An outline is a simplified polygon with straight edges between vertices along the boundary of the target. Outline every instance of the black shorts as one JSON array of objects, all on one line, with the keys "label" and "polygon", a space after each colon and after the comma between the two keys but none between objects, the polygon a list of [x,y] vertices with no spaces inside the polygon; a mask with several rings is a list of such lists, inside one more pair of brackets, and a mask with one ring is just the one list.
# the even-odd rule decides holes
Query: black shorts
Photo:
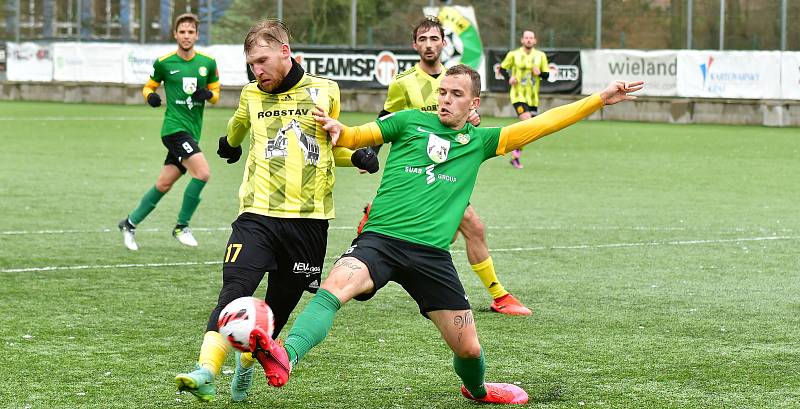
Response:
[{"label": "black shorts", "polygon": [[538,115],[538,107],[534,106],[529,106],[527,103],[523,102],[514,102],[513,106],[517,115],[521,115],[525,112],[530,112],[532,116],[534,116]]},{"label": "black shorts", "polygon": [[217,306],[212,312],[207,325],[207,330],[216,332],[218,315],[227,304],[237,298],[254,295],[266,273],[268,273],[265,299],[273,311],[275,322],[273,337],[277,337],[305,291],[316,293],[320,284],[327,243],[328,220],[323,220],[294,218],[294,219],[268,217],[251,213],[242,213],[232,224],[233,229],[223,257],[223,284],[219,294]]},{"label": "black shorts", "polygon": [[180,170],[183,175],[188,170],[182,165],[182,161],[195,154],[201,152],[200,148],[197,142],[189,133],[181,131],[172,134],[163,136],[162,138],[162,142],[168,151],[164,164],[165,165],[174,165]]},{"label": "black shorts", "polygon": [[230,236],[223,261],[223,276],[240,275],[257,276],[256,287],[266,271],[270,273],[270,284],[275,280],[285,283],[291,283],[291,287],[315,293],[319,287],[327,245],[328,220],[293,218],[278,218],[243,212],[232,224],[232,232]]},{"label": "black shorts", "polygon": [[349,249],[340,257],[353,257],[361,261],[367,266],[375,287],[373,292],[355,297],[358,301],[364,301],[373,297],[376,292],[390,281],[400,284],[418,304],[421,315],[428,317],[427,312],[441,310],[467,310],[471,309],[464,289],[460,281],[449,252],[439,249],[394,238],[374,232],[366,232],[356,237]]}]

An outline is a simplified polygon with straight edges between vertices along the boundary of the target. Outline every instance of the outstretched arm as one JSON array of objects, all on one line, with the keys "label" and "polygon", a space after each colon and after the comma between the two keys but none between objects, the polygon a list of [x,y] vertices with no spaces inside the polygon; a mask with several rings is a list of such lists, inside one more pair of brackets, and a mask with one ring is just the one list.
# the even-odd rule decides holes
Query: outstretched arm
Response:
[{"label": "outstretched arm", "polygon": [[632,100],[637,98],[628,94],[642,89],[644,85],[643,81],[639,81],[628,83],[621,81],[614,81],[606,89],[598,93],[575,102],[552,109],[533,118],[502,128],[496,154],[501,155],[522,147],[542,137],[558,131],[573,124],[597,111],[605,105],[612,105],[622,101]]},{"label": "outstretched arm", "polygon": [[354,127],[347,127],[337,120],[330,117],[323,111],[316,107],[312,114],[315,120],[319,123],[323,125],[323,129],[327,131],[331,137],[331,141],[334,146],[340,146],[353,149],[381,144],[384,142],[380,129],[374,122]]}]

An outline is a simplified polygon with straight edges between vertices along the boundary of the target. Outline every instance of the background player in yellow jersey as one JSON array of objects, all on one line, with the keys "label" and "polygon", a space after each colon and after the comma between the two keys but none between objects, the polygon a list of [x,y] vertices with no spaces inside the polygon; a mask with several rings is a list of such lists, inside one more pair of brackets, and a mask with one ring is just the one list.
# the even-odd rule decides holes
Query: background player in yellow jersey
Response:
[{"label": "background player in yellow jersey", "polygon": [[[340,95],[338,85],[333,81],[307,74],[291,56],[289,31],[280,20],[266,20],[250,28],[244,43],[246,61],[257,78],[242,89],[239,105],[227,126],[228,135],[220,138],[218,154],[232,163],[238,161],[242,153],[241,143],[248,134],[251,138],[242,183],[239,190],[240,214],[233,224],[223,262],[222,286],[215,309],[210,313],[195,372],[176,375],[177,389],[188,391],[204,401],[212,401],[216,391],[213,381],[228,353],[229,343],[218,331],[218,318],[221,311],[230,301],[243,296],[252,296],[266,273],[268,282],[266,296],[275,318],[274,338],[278,335],[305,290],[314,294],[319,287],[327,243],[328,220],[334,218],[333,186],[335,165],[358,166],[373,173],[378,170],[377,156],[366,157],[363,151],[356,152],[343,148],[333,148],[326,132],[315,123],[312,112],[316,106],[332,117],[339,117]],[[231,387],[233,401],[243,401],[252,382],[254,358],[249,354],[237,354],[236,371]]]},{"label": "background player in yellow jersey", "polygon": [[[436,17],[425,17],[413,30],[413,47],[421,58],[415,66],[396,76],[389,86],[387,97],[381,116],[407,109],[419,109],[424,112],[438,112],[438,89],[446,69],[439,59],[445,44],[443,28]],[[528,315],[532,312],[505,289],[498,278],[486,243],[485,227],[472,205],[468,205],[458,230],[464,237],[468,261],[492,297],[491,310],[501,313],[515,315]],[[468,112],[468,122],[475,126],[479,125],[480,119],[475,109]],[[363,227],[368,215],[366,215],[359,227]]]},{"label": "background player in yellow jersey", "polygon": [[194,50],[194,45],[198,38],[199,19],[196,15],[187,13],[177,17],[174,26],[174,36],[178,45],[177,51],[158,58],[154,63],[150,80],[143,86],[143,94],[147,103],[155,108],[161,106],[161,97],[155,92],[160,83],[164,83],[167,106],[161,131],[162,141],[168,151],[163,167],[154,186],[147,191],[139,204],[118,226],[123,235],[124,245],[131,250],[139,250],[135,239],[135,227],[142,222],[178,179],[188,171],[192,177],[184,192],[183,202],[172,234],[181,243],[188,246],[198,246],[188,226],[191,218],[200,203],[200,194],[210,176],[209,166],[199,147],[205,100],[215,104],[219,98],[220,86],[215,59]]},{"label": "background player in yellow jersey", "polygon": [[[510,84],[510,99],[520,120],[525,120],[538,115],[540,81],[549,77],[548,61],[545,53],[534,48],[537,42],[534,31],[523,31],[521,39],[521,47],[508,53],[501,63],[501,73]],[[511,164],[518,169],[523,167],[520,161],[521,150],[514,150],[512,154]]]}]

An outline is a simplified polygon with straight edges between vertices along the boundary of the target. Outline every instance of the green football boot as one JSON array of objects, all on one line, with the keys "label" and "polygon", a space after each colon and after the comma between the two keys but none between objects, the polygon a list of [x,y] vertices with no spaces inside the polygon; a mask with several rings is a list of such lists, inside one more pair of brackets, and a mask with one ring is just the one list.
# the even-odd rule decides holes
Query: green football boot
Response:
[{"label": "green football boot", "polygon": [[184,374],[178,374],[175,378],[178,391],[186,391],[194,395],[199,400],[203,402],[209,402],[213,400],[216,392],[214,382],[214,375],[208,369],[204,368],[197,364],[194,371]]},{"label": "green football boot", "polygon": [[247,368],[244,368],[241,363],[241,353],[237,351],[235,354],[236,366],[235,371],[231,383],[231,397],[234,402],[240,402],[246,400],[248,396],[248,392],[252,385],[253,377],[253,370],[254,364]]}]

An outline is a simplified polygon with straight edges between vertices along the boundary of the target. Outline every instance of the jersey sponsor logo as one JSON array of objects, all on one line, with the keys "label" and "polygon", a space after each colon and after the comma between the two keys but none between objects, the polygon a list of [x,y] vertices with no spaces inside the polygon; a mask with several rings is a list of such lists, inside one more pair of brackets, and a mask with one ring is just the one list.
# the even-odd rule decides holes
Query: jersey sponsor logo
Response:
[{"label": "jersey sponsor logo", "polygon": [[308,285],[308,288],[315,289],[319,289],[320,284],[318,279],[316,280],[315,280]]},{"label": "jersey sponsor logo", "polygon": [[183,91],[188,94],[190,94],[194,93],[197,89],[197,78],[195,77],[183,77]]},{"label": "jersey sponsor logo", "polygon": [[319,93],[319,89],[317,88],[307,88],[306,90],[309,95],[314,103],[316,104]]},{"label": "jersey sponsor logo", "polygon": [[274,139],[268,141],[265,153],[266,160],[277,157],[288,157],[288,143],[287,132],[294,131],[298,145],[303,153],[306,164],[315,165],[319,164],[320,152],[320,146],[314,137],[306,134],[302,130],[300,124],[297,120],[292,119],[289,124],[279,129]]},{"label": "jersey sponsor logo", "polygon": [[267,145],[265,151],[265,158],[270,159],[278,157],[288,157],[287,143],[288,143],[285,133],[285,129],[283,128],[278,131],[275,139],[268,140]]},{"label": "jersey sponsor logo", "polygon": [[438,110],[438,104],[434,104],[432,105],[426,106],[419,108],[421,111],[426,112],[437,112]]},{"label": "jersey sponsor logo", "polygon": [[382,86],[388,86],[398,71],[398,63],[397,59],[392,52],[387,51],[383,51],[375,57],[375,78]]},{"label": "jersey sponsor logo", "polygon": [[295,262],[293,268],[293,274],[302,274],[306,275],[317,274],[321,273],[321,266],[316,266],[311,263],[305,262]]},{"label": "jersey sponsor logo", "polygon": [[182,99],[175,100],[175,104],[178,105],[186,105],[189,110],[191,110],[194,106],[194,102],[192,99],[191,95],[184,100]]},{"label": "jersey sponsor logo", "polygon": [[257,112],[257,118],[260,119],[281,116],[291,116],[308,115],[309,109],[284,109],[282,110],[276,110]]},{"label": "jersey sponsor logo", "polygon": [[426,183],[428,184],[432,184],[435,180],[435,176],[434,172],[435,164],[431,164],[433,165],[430,165],[425,168],[426,178]]},{"label": "jersey sponsor logo", "polygon": [[441,163],[447,160],[449,149],[450,151],[450,142],[432,133],[429,133],[428,138],[427,152],[429,157],[436,163]]},{"label": "jersey sponsor logo", "polygon": [[169,73],[171,75],[175,74],[181,71],[179,70],[170,70]]},{"label": "jersey sponsor logo", "polygon": [[198,72],[200,76],[204,77],[208,75],[208,71],[207,67],[203,66],[201,66],[200,68],[199,66]]},{"label": "jersey sponsor logo", "polygon": [[430,185],[437,180],[445,181],[451,183],[457,183],[457,178],[452,176],[440,173],[439,174],[435,173],[435,168],[436,164],[432,164],[423,168],[417,167],[405,166],[404,171],[411,174],[420,175],[425,174],[426,178],[426,184]]}]

